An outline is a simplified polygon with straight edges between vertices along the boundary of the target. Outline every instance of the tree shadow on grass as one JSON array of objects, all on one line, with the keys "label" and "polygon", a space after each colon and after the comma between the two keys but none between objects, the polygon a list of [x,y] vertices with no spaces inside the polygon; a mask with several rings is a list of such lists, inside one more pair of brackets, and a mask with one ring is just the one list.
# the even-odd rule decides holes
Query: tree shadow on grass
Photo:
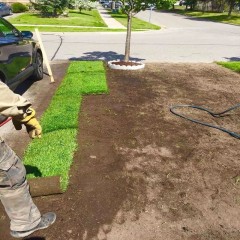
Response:
[{"label": "tree shadow on grass", "polygon": [[[104,60],[106,61],[119,60],[117,59],[121,60],[125,57],[124,56],[123,54],[119,54],[113,51],[104,52],[98,51],[94,51],[92,52],[88,52],[84,53],[85,55],[81,57],[76,58],[76,57],[71,58],[68,60]],[[146,59],[130,57],[130,60],[135,61],[141,61]]]}]

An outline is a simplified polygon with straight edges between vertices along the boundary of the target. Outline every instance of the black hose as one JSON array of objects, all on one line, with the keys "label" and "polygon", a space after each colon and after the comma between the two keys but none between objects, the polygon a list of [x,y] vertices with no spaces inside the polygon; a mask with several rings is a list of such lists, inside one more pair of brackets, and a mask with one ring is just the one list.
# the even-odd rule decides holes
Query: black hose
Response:
[{"label": "black hose", "polygon": [[229,130],[222,127],[216,126],[208,123],[202,122],[198,120],[191,118],[188,117],[180,114],[174,111],[175,109],[179,108],[183,108],[185,107],[197,109],[204,111],[208,113],[214,117],[223,117],[224,114],[235,109],[240,107],[240,104],[238,104],[224,111],[219,113],[215,113],[206,108],[198,106],[190,105],[175,105],[171,107],[170,106],[170,111],[174,114],[185,119],[193,122],[196,123],[209,127],[217,129],[227,133],[233,137],[240,139],[240,134],[237,133]]}]

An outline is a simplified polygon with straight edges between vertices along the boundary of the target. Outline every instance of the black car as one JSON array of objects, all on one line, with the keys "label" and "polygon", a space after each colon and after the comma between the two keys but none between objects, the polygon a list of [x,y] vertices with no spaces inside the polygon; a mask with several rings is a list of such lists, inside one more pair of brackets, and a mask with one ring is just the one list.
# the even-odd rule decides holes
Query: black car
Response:
[{"label": "black car", "polygon": [[[43,78],[43,57],[41,49],[38,42],[32,39],[33,33],[29,31],[20,31],[16,28],[4,18],[0,17],[0,80],[8,85],[10,89],[15,90],[18,85],[23,81],[30,77],[33,80],[39,80]],[[1,117],[0,122],[1,124]]]},{"label": "black car", "polygon": [[12,10],[10,6],[5,3],[1,2],[0,3],[0,16],[4,16],[11,15],[12,14]]},{"label": "black car", "polygon": [[29,31],[19,31],[11,24],[5,19],[0,17],[0,80],[4,82],[13,90],[24,80],[31,76],[35,80],[39,80],[43,78],[43,61],[42,52],[38,43],[32,39],[33,33]]}]

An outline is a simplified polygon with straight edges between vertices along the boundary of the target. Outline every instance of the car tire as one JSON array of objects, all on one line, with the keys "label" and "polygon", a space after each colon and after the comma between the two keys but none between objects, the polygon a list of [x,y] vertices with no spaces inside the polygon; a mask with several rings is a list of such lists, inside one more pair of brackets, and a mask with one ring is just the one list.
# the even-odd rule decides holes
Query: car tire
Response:
[{"label": "car tire", "polygon": [[32,78],[35,80],[39,80],[43,79],[43,58],[40,52],[37,52],[36,54],[35,65],[35,69],[33,75],[32,73]]}]

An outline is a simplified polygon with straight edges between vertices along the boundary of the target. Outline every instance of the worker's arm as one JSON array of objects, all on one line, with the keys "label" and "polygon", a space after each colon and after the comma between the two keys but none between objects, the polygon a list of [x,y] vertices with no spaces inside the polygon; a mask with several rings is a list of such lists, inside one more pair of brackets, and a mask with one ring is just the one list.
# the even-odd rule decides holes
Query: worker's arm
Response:
[{"label": "worker's arm", "polygon": [[35,113],[34,109],[31,108],[31,103],[20,95],[16,94],[9,89],[5,84],[0,81],[0,114],[1,114],[7,117],[12,117],[12,120],[16,130],[20,130],[22,127],[22,125],[25,125],[28,133],[31,138],[39,138],[41,137],[42,129],[39,123],[35,117]]},{"label": "worker's arm", "polygon": [[26,111],[31,105],[31,103],[27,100],[21,96],[12,92],[8,87],[8,86],[0,81],[0,114],[1,114],[7,117],[14,117],[16,116],[20,118],[24,118]]}]

